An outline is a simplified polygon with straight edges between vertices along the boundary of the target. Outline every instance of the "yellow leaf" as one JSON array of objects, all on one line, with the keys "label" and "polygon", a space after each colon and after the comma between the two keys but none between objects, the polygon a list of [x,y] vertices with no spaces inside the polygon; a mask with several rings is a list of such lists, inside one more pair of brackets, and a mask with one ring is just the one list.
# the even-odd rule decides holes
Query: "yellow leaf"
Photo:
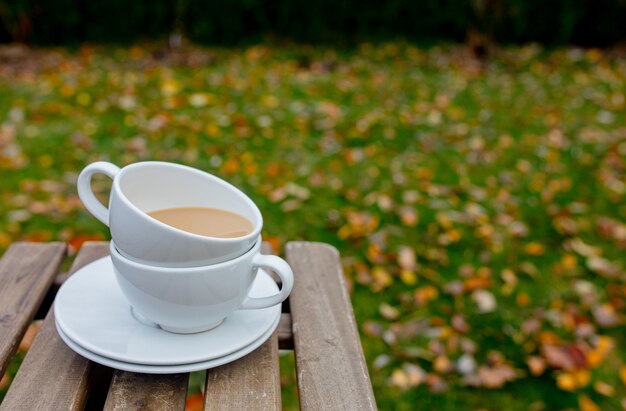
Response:
[{"label": "yellow leaf", "polygon": [[601,411],[601,408],[596,404],[588,397],[586,395],[582,395],[578,397],[579,406],[581,411]]},{"label": "yellow leaf", "polygon": [[380,291],[385,288],[392,284],[392,278],[388,271],[382,267],[377,266],[372,270],[373,286],[374,291]]},{"label": "yellow leaf", "polygon": [[265,106],[271,108],[276,108],[278,107],[280,102],[278,98],[273,95],[263,95],[261,99],[261,103]]},{"label": "yellow leaf", "polygon": [[220,131],[219,127],[216,124],[210,123],[205,126],[205,131],[208,135],[213,137],[218,135]]},{"label": "yellow leaf", "polygon": [[572,373],[566,372],[558,374],[556,383],[559,389],[566,391],[571,391],[569,392],[575,391],[577,387],[577,383],[576,379]]},{"label": "yellow leaf", "polygon": [[461,235],[460,231],[456,229],[453,229],[447,232],[447,234],[448,238],[451,243],[455,243],[459,241],[461,239]]},{"label": "yellow leaf", "polygon": [[179,92],[180,88],[180,84],[175,80],[171,79],[166,79],[161,85],[161,90],[162,94],[169,96],[173,95]]},{"label": "yellow leaf", "polygon": [[413,285],[417,282],[417,278],[416,273],[410,270],[402,270],[400,274],[400,277],[401,281],[407,285]]},{"label": "yellow leaf", "polygon": [[614,345],[613,338],[609,336],[599,336],[596,344],[597,346],[598,351],[604,355],[611,351]]},{"label": "yellow leaf", "polygon": [[448,214],[444,212],[438,212],[435,217],[437,222],[442,228],[446,229],[450,229],[452,226],[452,222]]},{"label": "yellow leaf", "polygon": [[91,100],[91,96],[88,93],[82,92],[76,96],[76,100],[78,104],[82,106],[86,106],[90,104]]},{"label": "yellow leaf", "polygon": [[337,234],[340,239],[345,239],[349,237],[351,235],[352,231],[351,227],[348,225],[344,225],[338,230]]},{"label": "yellow leaf", "polygon": [[578,387],[583,387],[589,384],[590,380],[590,373],[588,369],[578,369],[573,372]]},{"label": "yellow leaf", "polygon": [[595,368],[601,364],[604,358],[604,356],[597,349],[595,350],[591,350],[586,353],[586,359],[587,363],[591,368]]}]

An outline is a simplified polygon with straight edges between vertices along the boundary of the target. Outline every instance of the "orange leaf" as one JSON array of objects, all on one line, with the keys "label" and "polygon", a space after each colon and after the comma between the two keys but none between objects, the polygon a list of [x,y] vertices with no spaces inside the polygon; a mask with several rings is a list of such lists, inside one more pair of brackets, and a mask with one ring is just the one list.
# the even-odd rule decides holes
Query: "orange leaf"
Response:
[{"label": "orange leaf", "polygon": [[35,321],[29,325],[26,332],[19,345],[18,351],[22,352],[26,352],[31,346],[35,338],[38,334],[41,329],[42,325],[42,321]]},{"label": "orange leaf", "polygon": [[84,242],[91,241],[103,241],[104,239],[103,234],[78,234],[71,238],[68,242],[69,249],[70,255],[76,252],[80,249]]},{"label": "orange leaf", "polygon": [[187,397],[186,402],[185,411],[202,411],[204,407],[204,397],[202,393],[197,393],[199,394],[194,394]]},{"label": "orange leaf", "polygon": [[517,296],[516,300],[517,304],[521,306],[525,306],[529,304],[530,302],[530,298],[528,294],[524,292],[520,292]]},{"label": "orange leaf", "polygon": [[601,408],[596,404],[588,397],[586,395],[582,395],[578,397],[579,406],[581,411],[601,411]]},{"label": "orange leaf", "polygon": [[420,306],[424,306],[431,300],[437,298],[438,294],[438,290],[434,287],[429,285],[424,287],[419,288],[415,291],[415,295],[414,295],[416,303]]},{"label": "orange leaf", "polygon": [[10,384],[11,378],[7,371],[0,379],[0,390],[2,390],[6,388]]},{"label": "orange leaf", "polygon": [[525,252],[530,255],[535,256],[543,255],[545,251],[545,248],[543,244],[536,242],[529,242],[525,247]]},{"label": "orange leaf", "polygon": [[472,291],[478,289],[483,289],[491,287],[491,279],[482,277],[468,277],[464,282],[464,291]]},{"label": "orange leaf", "polygon": [[276,236],[267,236],[269,237],[264,237],[263,240],[268,242],[272,248],[272,252],[276,254],[280,254],[280,252],[282,249],[282,242],[280,238]]},{"label": "orange leaf", "polygon": [[531,373],[533,376],[537,376],[541,375],[544,371],[546,367],[546,363],[544,359],[542,357],[536,356],[532,356],[527,359],[527,364]]}]

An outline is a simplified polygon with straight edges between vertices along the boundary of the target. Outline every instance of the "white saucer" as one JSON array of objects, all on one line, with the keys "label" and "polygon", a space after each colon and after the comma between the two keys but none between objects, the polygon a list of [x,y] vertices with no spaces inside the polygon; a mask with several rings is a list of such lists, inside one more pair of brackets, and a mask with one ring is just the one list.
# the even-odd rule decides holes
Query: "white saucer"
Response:
[{"label": "white saucer", "polygon": [[204,370],[220,366],[236,360],[252,352],[265,342],[272,334],[279,324],[280,317],[278,317],[272,326],[258,339],[247,346],[233,353],[214,359],[205,361],[186,364],[174,365],[150,365],[131,363],[115,360],[98,355],[82,347],[70,339],[59,327],[57,322],[57,331],[62,340],[68,345],[68,347],[80,355],[94,362],[113,368],[125,371],[152,374],[169,374],[198,371]]},{"label": "white saucer", "polygon": [[[116,282],[110,257],[105,257],[85,266],[69,277],[57,293],[54,309],[58,329],[73,342],[91,353],[112,361],[154,366],[159,365],[175,365],[197,363],[217,359],[239,351],[255,343],[276,324],[280,317],[281,305],[255,310],[238,310],[228,316],[220,326],[205,332],[193,334],[175,334],[138,322],[131,313],[130,306]],[[256,297],[271,295],[278,291],[278,287],[272,278],[260,268],[249,295]]]}]

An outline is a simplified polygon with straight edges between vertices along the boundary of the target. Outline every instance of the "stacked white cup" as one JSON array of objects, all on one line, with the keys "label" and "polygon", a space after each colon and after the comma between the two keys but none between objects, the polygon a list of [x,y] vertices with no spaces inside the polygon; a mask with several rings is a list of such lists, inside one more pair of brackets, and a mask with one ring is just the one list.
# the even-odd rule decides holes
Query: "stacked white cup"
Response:
[{"label": "stacked white cup", "polygon": [[[78,193],[86,208],[97,218],[110,227],[112,240],[110,248],[115,274],[121,289],[138,317],[151,321],[167,331],[182,333],[202,332],[218,326],[232,312],[239,309],[255,309],[273,306],[285,300],[293,288],[293,273],[288,264],[277,256],[260,254],[261,243],[262,215],[253,201],[237,188],[218,177],[187,166],[166,162],[148,161],[131,164],[122,168],[107,162],[95,162],[83,169],[78,178]],[[221,210],[240,215],[250,222],[252,228],[246,234],[235,237],[217,237],[197,234],[168,225],[149,215],[155,211],[189,207],[198,207]],[[282,288],[276,295],[260,298],[249,298],[248,294],[259,268],[269,268],[281,278]],[[108,208],[99,202],[91,189],[91,178],[96,173],[105,174],[113,180]]]}]

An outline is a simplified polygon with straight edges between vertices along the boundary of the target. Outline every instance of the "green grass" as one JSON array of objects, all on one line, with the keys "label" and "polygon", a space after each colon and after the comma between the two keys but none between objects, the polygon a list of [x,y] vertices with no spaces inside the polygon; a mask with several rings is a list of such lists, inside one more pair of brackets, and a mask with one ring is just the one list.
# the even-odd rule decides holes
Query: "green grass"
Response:
[{"label": "green grass", "polygon": [[[265,222],[263,235],[280,249],[289,240],[327,241],[340,249],[379,408],[391,410],[440,409],[589,409],[590,400],[602,409],[620,409],[626,398],[626,388],[619,374],[626,363],[624,328],[626,220],[626,60],[606,51],[567,49],[547,51],[534,46],[495,50],[489,62],[479,62],[463,47],[443,46],[421,49],[403,43],[367,44],[352,50],[265,45],[242,49],[188,49],[153,59],[154,44],[129,49],[84,47],[76,51],[34,50],[0,64],[0,248],[16,240],[64,240],[77,245],[84,238],[110,238],[107,229],[83,209],[75,191],[76,174],[91,161],[106,160],[121,165],[149,159],[183,163],[211,172],[242,188],[261,207]],[[287,385],[286,409],[298,402],[289,370],[292,359],[282,358],[283,380]],[[472,385],[454,365],[464,355],[475,359]],[[546,367],[534,376],[526,363],[532,357]],[[560,362],[548,353],[551,346],[564,353]],[[107,181],[100,178],[98,186],[106,199]]]}]

